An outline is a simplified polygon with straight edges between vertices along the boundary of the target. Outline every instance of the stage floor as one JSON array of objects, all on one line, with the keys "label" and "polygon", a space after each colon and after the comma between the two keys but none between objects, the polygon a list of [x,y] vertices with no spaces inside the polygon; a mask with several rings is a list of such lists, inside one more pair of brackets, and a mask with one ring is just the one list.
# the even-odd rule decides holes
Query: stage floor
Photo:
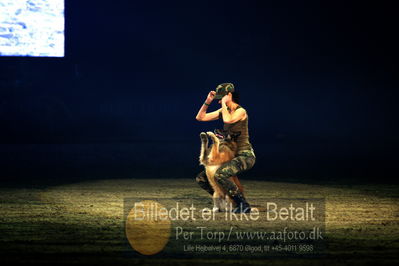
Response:
[{"label": "stage floor", "polygon": [[[135,263],[167,263],[174,264],[201,263],[223,263],[228,264],[245,263],[279,265],[288,263],[298,265],[328,264],[335,265],[376,263],[383,264],[395,264],[399,263],[399,185],[356,185],[330,184],[326,185],[242,180],[248,200],[252,203],[261,198],[324,198],[326,211],[325,223],[326,235],[326,252],[324,256],[314,257],[286,257],[258,258],[251,260],[247,257],[240,258],[194,258],[186,257],[165,259],[159,256],[150,257],[129,255],[124,224],[125,215],[124,202],[126,198],[145,199],[187,199],[194,198],[211,207],[211,198],[197,186],[194,179],[110,179],[85,181],[75,183],[29,188],[0,188],[0,233],[0,253],[3,261],[9,263],[96,263],[100,264]],[[221,219],[220,223],[227,223]]]}]

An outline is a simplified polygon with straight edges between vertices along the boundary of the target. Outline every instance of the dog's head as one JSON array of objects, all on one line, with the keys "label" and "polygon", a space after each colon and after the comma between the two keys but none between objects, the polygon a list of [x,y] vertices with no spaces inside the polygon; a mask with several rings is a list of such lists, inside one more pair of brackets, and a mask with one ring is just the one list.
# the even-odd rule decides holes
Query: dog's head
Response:
[{"label": "dog's head", "polygon": [[217,137],[223,142],[236,142],[238,138],[241,134],[241,132],[239,131],[230,131],[219,129],[215,129],[214,132]]}]

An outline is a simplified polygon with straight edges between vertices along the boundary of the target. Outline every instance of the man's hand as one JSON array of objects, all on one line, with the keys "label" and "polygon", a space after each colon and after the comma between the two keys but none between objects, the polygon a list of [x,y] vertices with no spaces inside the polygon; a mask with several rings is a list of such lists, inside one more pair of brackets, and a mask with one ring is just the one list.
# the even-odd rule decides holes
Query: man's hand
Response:
[{"label": "man's hand", "polygon": [[208,104],[210,104],[213,100],[215,96],[216,92],[217,91],[210,91],[207,97],[206,102]]},{"label": "man's hand", "polygon": [[225,95],[221,100],[221,104],[226,104],[226,103],[231,97],[231,95]]}]

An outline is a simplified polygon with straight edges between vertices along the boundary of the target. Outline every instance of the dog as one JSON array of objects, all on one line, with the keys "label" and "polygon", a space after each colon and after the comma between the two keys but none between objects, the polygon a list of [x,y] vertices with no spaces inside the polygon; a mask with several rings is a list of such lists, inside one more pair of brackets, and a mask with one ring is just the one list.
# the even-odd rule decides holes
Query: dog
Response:
[{"label": "dog", "polygon": [[[236,206],[235,202],[231,199],[223,188],[215,181],[214,177],[215,173],[223,163],[230,161],[236,156],[237,149],[237,145],[236,141],[241,132],[229,132],[222,130],[215,130],[215,133],[209,131],[200,133],[201,144],[201,148],[199,160],[201,165],[205,166],[206,175],[214,191],[213,198],[213,212],[224,211],[230,211]],[[243,187],[237,177],[238,176],[234,176],[229,179],[235,183],[243,194]],[[213,142],[209,148],[208,146],[208,137],[210,137]]]}]

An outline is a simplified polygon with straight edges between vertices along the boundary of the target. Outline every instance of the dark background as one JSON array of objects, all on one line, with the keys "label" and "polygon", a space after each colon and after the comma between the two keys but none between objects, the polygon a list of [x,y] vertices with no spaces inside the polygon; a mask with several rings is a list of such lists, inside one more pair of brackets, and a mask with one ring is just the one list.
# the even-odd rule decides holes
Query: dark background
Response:
[{"label": "dark background", "polygon": [[[85,179],[108,178],[193,178],[202,168],[198,166],[199,132],[221,127],[221,121],[207,123],[195,121],[195,116],[209,91],[224,82],[233,82],[241,95],[241,104],[248,110],[251,141],[257,156],[257,164],[243,178],[270,180],[369,182],[396,182],[398,157],[396,148],[398,143],[396,98],[398,94],[397,14],[390,2],[376,2],[372,5],[365,2],[319,3],[306,1],[183,1],[66,1],[66,58],[26,58],[0,57],[0,174],[3,185],[8,183],[33,184],[45,180],[68,182]],[[213,103],[210,110],[218,109],[218,103]]]}]

